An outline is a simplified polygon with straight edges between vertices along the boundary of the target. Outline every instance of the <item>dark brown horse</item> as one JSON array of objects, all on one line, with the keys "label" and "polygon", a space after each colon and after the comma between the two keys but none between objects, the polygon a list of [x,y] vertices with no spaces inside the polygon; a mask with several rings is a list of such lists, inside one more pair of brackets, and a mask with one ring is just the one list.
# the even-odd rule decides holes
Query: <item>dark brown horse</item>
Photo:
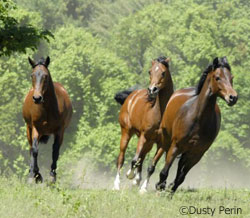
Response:
[{"label": "dark brown horse", "polygon": [[[122,134],[120,142],[120,151],[117,162],[117,175],[114,182],[114,189],[119,190],[120,178],[120,171],[124,162],[124,156],[130,139],[135,133],[139,138],[137,146],[136,154],[131,163],[131,168],[127,173],[127,178],[132,179],[135,177],[134,184],[139,185],[141,178],[141,174],[143,161],[146,155],[151,149],[154,143],[159,143],[160,139],[158,131],[164,110],[169,99],[173,92],[173,84],[168,65],[169,59],[164,57],[160,57],[152,62],[152,66],[149,72],[150,76],[150,84],[148,89],[141,89],[133,91],[126,91],[116,94],[116,100],[122,104],[120,112],[119,119]],[[135,171],[137,167],[137,175],[135,176]]]},{"label": "dark brown horse", "polygon": [[179,186],[184,180],[187,173],[201,158],[211,145],[219,132],[221,119],[220,110],[216,102],[218,96],[225,100],[229,106],[233,106],[237,101],[237,93],[232,87],[232,80],[231,69],[225,56],[219,59],[215,58],[212,64],[210,64],[203,74],[197,87],[198,88],[188,88],[177,91],[173,94],[168,103],[161,122],[162,138],[163,147],[167,152],[165,167],[162,170],[160,174],[160,180],[156,185],[156,189],[160,190],[165,188],[169,170],[177,155],[181,155],[178,165],[177,174],[173,184],[170,187],[173,194]]},{"label": "dark brown horse", "polygon": [[32,80],[32,87],[26,96],[23,107],[23,117],[27,126],[27,136],[30,146],[31,163],[30,164],[30,173],[29,175],[31,182],[34,177],[36,182],[42,182],[42,177],[39,171],[37,160],[38,154],[38,146],[39,142],[43,143],[47,143],[50,134],[54,134],[54,140],[52,158],[53,162],[52,162],[50,174],[53,182],[56,182],[56,174],[57,162],[59,155],[59,150],[62,143],[65,129],[69,124],[72,114],[72,105],[69,97],[66,91],[60,83],[53,83],[48,67],[51,58],[47,57],[45,61],[43,58],[36,63],[29,58],[29,62],[33,68],[31,76]]}]

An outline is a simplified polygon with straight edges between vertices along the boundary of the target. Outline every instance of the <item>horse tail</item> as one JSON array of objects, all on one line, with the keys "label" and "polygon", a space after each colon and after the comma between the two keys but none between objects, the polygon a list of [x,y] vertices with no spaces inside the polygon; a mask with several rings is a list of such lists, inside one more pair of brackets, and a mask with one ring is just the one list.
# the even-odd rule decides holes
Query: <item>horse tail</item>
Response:
[{"label": "horse tail", "polygon": [[45,135],[41,136],[41,137],[39,141],[41,143],[46,144],[48,141],[50,136],[48,135]]},{"label": "horse tail", "polygon": [[137,86],[133,86],[135,87],[132,87],[126,90],[116,93],[114,99],[119,103],[122,105],[123,105],[125,101],[130,94],[137,89],[139,88]]}]

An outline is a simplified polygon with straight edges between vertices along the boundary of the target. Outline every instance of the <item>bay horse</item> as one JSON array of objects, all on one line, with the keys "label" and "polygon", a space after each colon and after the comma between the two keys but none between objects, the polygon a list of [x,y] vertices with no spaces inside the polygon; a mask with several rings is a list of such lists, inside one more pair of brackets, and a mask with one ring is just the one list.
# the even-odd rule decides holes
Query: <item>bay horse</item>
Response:
[{"label": "bay horse", "polygon": [[54,139],[52,155],[52,162],[50,174],[52,182],[56,182],[56,174],[57,162],[59,155],[59,150],[63,140],[64,131],[69,124],[72,116],[72,105],[69,97],[63,86],[59,83],[52,81],[52,78],[48,68],[51,59],[48,57],[45,59],[41,58],[36,64],[32,59],[28,58],[29,62],[32,67],[32,72],[31,76],[32,82],[32,86],[25,98],[23,106],[23,117],[26,123],[27,129],[27,136],[30,147],[30,153],[31,157],[29,177],[29,182],[33,181],[33,177],[36,183],[44,181],[39,171],[37,160],[38,154],[38,143],[48,143],[49,135],[54,134]]},{"label": "bay horse", "polygon": [[[136,154],[131,163],[131,168],[126,174],[128,179],[132,179],[136,177],[132,184],[139,185],[141,178],[142,164],[147,153],[151,150],[154,143],[160,144],[160,139],[158,131],[164,110],[169,99],[173,92],[173,84],[169,68],[169,58],[164,57],[160,57],[152,61],[152,65],[149,71],[150,79],[150,84],[148,89],[141,89],[133,91],[129,90],[118,93],[115,98],[122,105],[119,116],[119,121],[121,129],[120,152],[117,161],[117,174],[114,183],[114,190],[120,190],[120,171],[123,165],[125,153],[129,142],[132,136],[136,134],[139,138],[136,151]],[[134,174],[137,167],[137,175]]]},{"label": "bay horse", "polygon": [[184,180],[186,175],[189,171],[202,157],[209,148],[215,139],[220,129],[221,117],[220,109],[216,102],[218,96],[225,100],[230,107],[237,103],[238,96],[232,85],[233,77],[231,73],[231,68],[226,57],[220,58],[216,57],[203,73],[196,88],[186,88],[175,92],[170,99],[168,103],[162,119],[161,125],[162,145],[164,149],[167,153],[165,165],[160,174],[159,182],[155,185],[157,190],[163,190],[166,186],[166,180],[171,166],[176,157],[180,155],[176,177],[174,181],[171,185],[171,193],[173,194]]}]

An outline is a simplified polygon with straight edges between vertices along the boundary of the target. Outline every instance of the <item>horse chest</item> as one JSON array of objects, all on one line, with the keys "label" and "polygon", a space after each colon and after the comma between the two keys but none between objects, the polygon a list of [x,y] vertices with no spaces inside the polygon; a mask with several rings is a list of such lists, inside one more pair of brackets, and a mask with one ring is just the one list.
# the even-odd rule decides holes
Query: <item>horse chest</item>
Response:
[{"label": "horse chest", "polygon": [[34,115],[32,121],[34,126],[35,126],[39,133],[44,134],[51,134],[55,132],[59,128],[60,124],[61,123],[57,120],[53,119],[53,117],[46,113],[40,113],[42,114],[37,114],[35,117]]}]

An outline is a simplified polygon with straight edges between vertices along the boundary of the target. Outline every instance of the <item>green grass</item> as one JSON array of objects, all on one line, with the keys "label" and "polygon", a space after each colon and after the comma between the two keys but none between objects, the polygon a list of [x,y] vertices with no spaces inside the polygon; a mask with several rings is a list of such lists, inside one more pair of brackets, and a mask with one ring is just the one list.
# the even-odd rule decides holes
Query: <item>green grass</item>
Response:
[{"label": "green grass", "polygon": [[[94,190],[72,189],[66,188],[62,185],[56,185],[52,187],[45,184],[29,185],[15,178],[8,178],[2,177],[0,180],[0,218],[19,218],[54,217],[58,218],[71,217],[115,218],[152,217],[168,217],[172,218],[179,217],[211,217],[211,214],[202,215],[198,214],[190,215],[181,215],[179,209],[183,206],[193,206],[197,208],[215,208],[215,213],[213,217],[235,217],[250,218],[250,189],[211,189],[189,190],[178,190],[171,201],[167,193],[157,193],[153,191],[143,195],[139,194],[136,189],[130,190],[124,190],[119,192],[108,190]],[[223,213],[219,214],[219,206],[223,206],[229,208],[233,208],[238,207],[242,209],[242,214],[227,214]]]}]

